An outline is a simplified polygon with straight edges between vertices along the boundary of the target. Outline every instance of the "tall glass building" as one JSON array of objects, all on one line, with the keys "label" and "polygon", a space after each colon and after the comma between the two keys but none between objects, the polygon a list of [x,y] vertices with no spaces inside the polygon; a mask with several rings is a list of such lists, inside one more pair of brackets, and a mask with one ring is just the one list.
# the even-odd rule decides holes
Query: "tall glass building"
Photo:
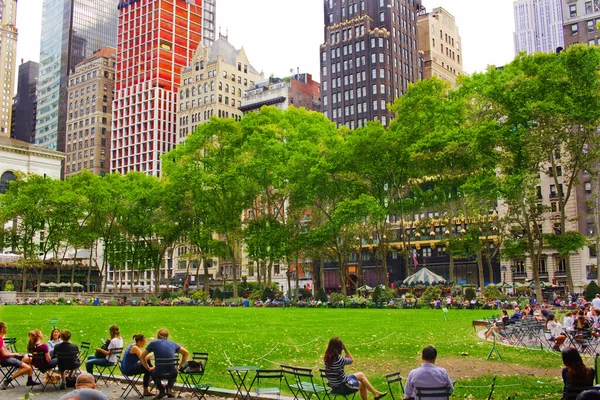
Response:
[{"label": "tall glass building", "polygon": [[38,83],[38,98],[35,143],[46,148],[65,152],[65,134],[66,128],[68,75],[74,72],[76,65],[103,47],[117,47],[118,3],[114,0],[43,0],[42,25],[40,52],[40,73]]}]

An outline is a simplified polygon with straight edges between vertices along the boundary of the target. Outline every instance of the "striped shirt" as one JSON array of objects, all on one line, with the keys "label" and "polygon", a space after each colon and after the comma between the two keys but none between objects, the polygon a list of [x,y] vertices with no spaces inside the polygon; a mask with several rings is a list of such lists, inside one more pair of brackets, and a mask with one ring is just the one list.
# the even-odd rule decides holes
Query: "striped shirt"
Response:
[{"label": "striped shirt", "polygon": [[348,378],[344,370],[344,366],[352,363],[352,358],[343,357],[340,355],[329,367],[325,366],[332,373],[327,375],[328,381],[329,386],[334,387],[340,386],[346,382]]}]

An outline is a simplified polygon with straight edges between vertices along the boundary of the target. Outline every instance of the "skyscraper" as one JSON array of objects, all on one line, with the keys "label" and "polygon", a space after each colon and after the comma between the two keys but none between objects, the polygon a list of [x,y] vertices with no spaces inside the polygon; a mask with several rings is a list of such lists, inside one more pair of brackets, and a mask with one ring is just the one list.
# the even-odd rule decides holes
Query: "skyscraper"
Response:
[{"label": "skyscraper", "polygon": [[44,0],[40,49],[40,74],[38,82],[38,96],[36,130],[36,143],[46,148],[65,151],[65,134],[66,128],[68,75],[74,72],[76,65],[100,49],[106,47],[116,47],[118,12],[115,0]]},{"label": "skyscraper", "polygon": [[370,120],[380,120],[384,126],[388,125],[392,117],[386,106],[406,91],[409,83],[423,79],[422,59],[417,46],[417,15],[422,9],[421,0],[324,0],[325,13],[324,42],[320,48],[322,110],[327,117],[339,125],[347,125],[350,129],[364,125]]},{"label": "skyscraper", "polygon": [[557,47],[564,47],[563,32],[563,21],[561,7],[561,0],[516,0],[513,4],[514,8],[515,24],[514,42],[515,46],[515,55],[524,50],[528,54],[533,54],[537,52],[554,52]]},{"label": "skyscraper", "polygon": [[11,130],[11,119],[13,88],[15,75],[16,63],[17,31],[16,26],[17,4],[17,0],[5,0],[0,2],[0,34],[2,38],[0,49],[0,78],[4,83],[1,100],[0,115],[0,136],[9,137]]},{"label": "skyscraper", "polygon": [[[130,171],[140,171],[156,176],[160,175],[160,155],[172,149],[176,143],[176,121],[177,91],[179,86],[181,70],[190,64],[191,59],[203,36],[203,22],[214,20],[215,0],[121,0],[120,7],[116,72],[115,97],[113,108],[111,171],[125,174]],[[214,39],[214,23],[210,32]],[[211,43],[208,37],[206,43]]]},{"label": "skyscraper", "polygon": [[463,74],[462,59],[462,41],[454,17],[444,8],[439,7],[434,9],[429,13],[423,13],[418,16],[418,41],[419,49],[424,53],[424,79],[429,79],[434,75],[455,85],[457,76]]},{"label": "skyscraper", "polygon": [[18,89],[13,104],[11,133],[11,137],[23,141],[30,143],[35,143],[35,131],[37,100],[37,84],[39,72],[39,65],[37,62],[29,61],[19,66],[18,83]]}]

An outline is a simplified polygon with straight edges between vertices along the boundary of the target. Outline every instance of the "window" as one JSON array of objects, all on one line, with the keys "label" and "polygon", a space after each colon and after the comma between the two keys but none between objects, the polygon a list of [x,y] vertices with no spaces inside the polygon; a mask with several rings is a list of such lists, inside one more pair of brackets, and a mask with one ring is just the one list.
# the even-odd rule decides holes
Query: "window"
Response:
[{"label": "window", "polygon": [[574,35],[578,34],[578,26],[577,24],[573,24],[572,26],[571,24],[571,31],[572,35]]},{"label": "window", "polygon": [[569,6],[569,9],[570,17],[576,17],[577,15],[577,6],[574,4],[573,4]]},{"label": "window", "polygon": [[588,32],[593,32],[595,29],[595,25],[594,20],[591,20],[587,21],[587,28]]},{"label": "window", "polygon": [[584,183],[584,188],[585,192],[589,194],[590,193],[592,192],[592,186],[591,181],[588,181]]}]

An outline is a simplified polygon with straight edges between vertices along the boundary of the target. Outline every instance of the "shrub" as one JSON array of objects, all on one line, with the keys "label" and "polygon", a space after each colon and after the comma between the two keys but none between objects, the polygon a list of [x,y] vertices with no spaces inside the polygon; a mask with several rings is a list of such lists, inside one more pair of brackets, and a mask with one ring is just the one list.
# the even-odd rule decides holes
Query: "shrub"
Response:
[{"label": "shrub", "polygon": [[436,286],[428,286],[422,295],[423,300],[427,303],[431,302],[432,300],[436,300],[440,298],[442,292],[440,288]]},{"label": "shrub", "polygon": [[484,296],[486,300],[492,300],[502,299],[505,297],[495,285],[489,285],[484,288],[483,292],[483,296]]},{"label": "shrub", "polygon": [[312,293],[311,291],[304,288],[299,288],[299,295],[301,299],[306,300],[310,299],[312,297]]},{"label": "shrub", "polygon": [[195,290],[191,295],[192,299],[198,302],[206,302],[208,299],[208,295],[205,291],[201,290]]},{"label": "shrub", "polygon": [[220,300],[222,301],[224,297],[223,294],[219,288],[216,288],[213,293],[212,296],[213,299],[216,300]]},{"label": "shrub", "polygon": [[169,300],[171,297],[171,293],[168,289],[164,289],[161,294],[160,297],[161,300]]},{"label": "shrub", "polygon": [[319,288],[315,295],[315,300],[319,301],[319,300],[323,303],[327,302],[327,296],[324,290]]},{"label": "shrub", "polygon": [[268,298],[272,300],[275,298],[275,294],[272,288],[268,287],[265,287],[263,291],[261,296],[261,300],[264,301],[268,300],[266,299]]},{"label": "shrub", "polygon": [[584,293],[584,297],[586,301],[590,301],[594,299],[596,295],[596,294],[600,293],[600,289],[594,280],[592,280],[585,289]]},{"label": "shrub", "polygon": [[343,294],[339,293],[335,292],[337,293],[331,293],[330,296],[330,300],[333,304],[337,304],[342,303],[344,302],[346,298]]},{"label": "shrub", "polygon": [[262,293],[262,291],[258,289],[256,289],[248,295],[248,299],[253,301],[256,300],[261,299]]},{"label": "shrub", "polygon": [[465,299],[469,301],[475,298],[476,295],[475,290],[474,288],[466,288],[465,291],[464,295]]},{"label": "shrub", "polygon": [[4,287],[4,291],[14,291],[14,285],[11,280],[7,280]]},{"label": "shrub", "polygon": [[373,292],[372,297],[373,302],[378,303],[386,303],[395,298],[395,291],[391,289],[385,288],[380,285],[376,286]]}]

